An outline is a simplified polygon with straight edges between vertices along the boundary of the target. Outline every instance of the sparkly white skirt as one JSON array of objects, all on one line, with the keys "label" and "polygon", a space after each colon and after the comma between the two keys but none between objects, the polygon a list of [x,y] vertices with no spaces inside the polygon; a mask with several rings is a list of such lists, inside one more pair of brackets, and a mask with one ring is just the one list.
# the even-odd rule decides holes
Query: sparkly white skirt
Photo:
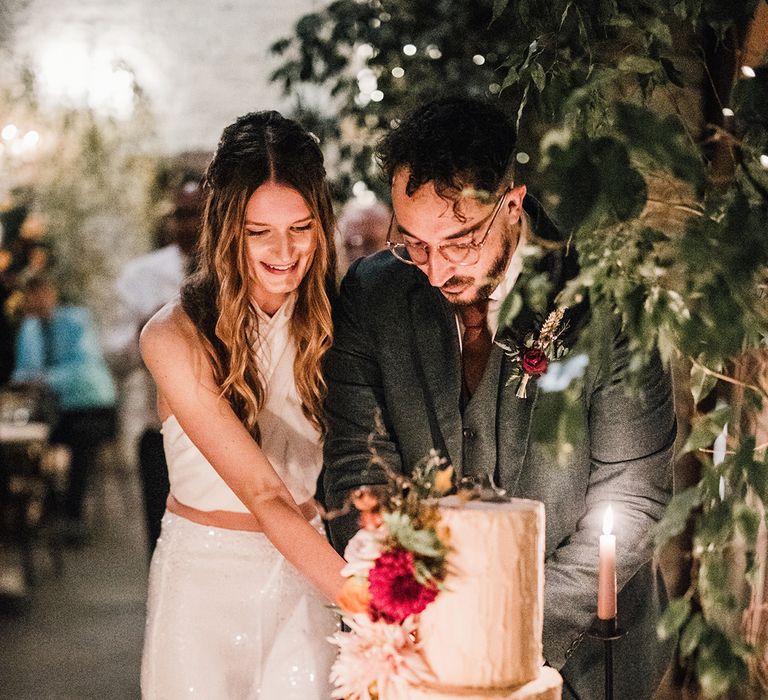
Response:
[{"label": "sparkly white skirt", "polygon": [[207,527],[166,512],[150,568],[148,604],[141,677],[142,697],[148,700],[171,700],[194,697],[210,700],[328,700],[331,694],[328,677],[336,649],[325,639],[337,629],[337,616],[327,608],[324,599],[273,546],[263,534]]}]

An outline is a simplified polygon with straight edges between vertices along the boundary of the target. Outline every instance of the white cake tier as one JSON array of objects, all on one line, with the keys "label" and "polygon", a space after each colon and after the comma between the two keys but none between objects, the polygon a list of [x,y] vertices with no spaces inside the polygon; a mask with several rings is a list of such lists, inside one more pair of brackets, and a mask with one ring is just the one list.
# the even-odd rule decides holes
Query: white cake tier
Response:
[{"label": "white cake tier", "polygon": [[448,692],[410,686],[406,689],[387,694],[382,700],[562,700],[562,678],[556,670],[549,667],[542,667],[537,678],[512,691],[479,691],[475,693],[464,691],[457,693]]},{"label": "white cake tier", "polygon": [[450,529],[449,574],[445,581],[445,588],[419,618],[419,638],[425,658],[441,685],[480,688],[506,688],[523,686],[538,678],[543,663],[542,646],[544,563],[544,506],[540,502],[518,499],[505,503],[471,502],[463,504],[454,495],[440,500],[441,524]]}]

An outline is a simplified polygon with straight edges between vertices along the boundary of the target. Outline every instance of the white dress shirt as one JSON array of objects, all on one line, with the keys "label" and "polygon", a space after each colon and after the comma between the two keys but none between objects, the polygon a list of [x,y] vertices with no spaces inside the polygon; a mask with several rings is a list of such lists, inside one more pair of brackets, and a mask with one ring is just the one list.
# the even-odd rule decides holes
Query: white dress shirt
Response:
[{"label": "white dress shirt", "polygon": [[130,437],[138,436],[147,427],[160,427],[157,414],[154,383],[142,363],[138,341],[140,331],[144,323],[158,310],[177,296],[185,275],[187,259],[175,243],[128,261],[116,280],[114,305],[103,344],[106,358],[115,376],[122,380],[121,395],[123,431]]}]

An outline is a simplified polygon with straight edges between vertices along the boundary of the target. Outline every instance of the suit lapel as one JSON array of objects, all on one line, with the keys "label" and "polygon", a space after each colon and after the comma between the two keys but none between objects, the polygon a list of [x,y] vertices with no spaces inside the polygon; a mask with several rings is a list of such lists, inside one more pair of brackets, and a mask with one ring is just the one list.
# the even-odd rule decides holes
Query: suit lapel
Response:
[{"label": "suit lapel", "polygon": [[518,497],[517,488],[521,473],[528,453],[533,412],[538,396],[538,384],[534,381],[528,384],[528,395],[525,399],[516,397],[517,383],[514,379],[510,386],[505,386],[513,370],[513,363],[505,354],[502,361],[501,378],[499,388],[497,430],[497,462],[499,471],[498,478],[499,486],[507,490],[507,496]]},{"label": "suit lapel", "polygon": [[411,321],[419,358],[419,366],[431,402],[436,425],[431,426],[433,431],[439,431],[447,452],[446,456],[460,474],[462,457],[462,427],[459,407],[461,387],[461,368],[460,353],[454,313],[440,293],[427,285],[419,284],[410,293],[411,309]]},{"label": "suit lapel", "polygon": [[[498,403],[497,441],[500,486],[507,489],[509,496],[518,497],[526,495],[519,493],[518,484],[529,451],[533,416],[539,393],[538,382],[534,379],[528,383],[527,398],[516,398],[517,380],[508,387],[505,386],[513,370],[513,362],[505,355],[503,360]],[[533,197],[525,196],[524,207],[530,218],[531,229],[536,239],[544,244],[553,243],[561,246],[550,249],[535,263],[534,274],[545,273],[553,284],[544,309],[534,310],[528,302],[526,286],[519,281],[520,288],[524,296],[523,308],[509,329],[499,329],[499,339],[512,345],[520,345],[527,334],[535,329],[555,307],[555,298],[567,281],[578,274],[578,264],[575,251],[566,247],[560,232]],[[563,338],[566,347],[570,347],[588,315],[588,304],[586,300],[569,309],[566,315],[566,333]]]}]

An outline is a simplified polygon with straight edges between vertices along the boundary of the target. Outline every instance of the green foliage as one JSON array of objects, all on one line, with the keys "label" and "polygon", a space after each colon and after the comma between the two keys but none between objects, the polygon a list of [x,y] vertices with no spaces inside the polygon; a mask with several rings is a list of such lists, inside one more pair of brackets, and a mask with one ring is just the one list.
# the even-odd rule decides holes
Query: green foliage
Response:
[{"label": "green foliage", "polygon": [[[759,346],[768,335],[768,319],[763,280],[768,259],[766,169],[758,166],[758,155],[767,148],[768,76],[759,68],[757,78],[739,83],[731,101],[737,115],[734,128],[740,139],[731,187],[712,186],[705,158],[679,114],[654,113],[645,103],[611,99],[611,69],[607,68],[573,93],[559,125],[543,137],[540,183],[544,198],[560,223],[572,232],[582,271],[560,300],[565,303],[588,293],[593,303],[618,309],[633,352],[633,365],[642,363],[650,351],[658,347],[664,357],[687,356],[693,360],[692,390],[698,402],[716,386],[713,375],[747,348]],[[692,527],[694,576],[691,590],[682,598],[672,602],[658,630],[665,638],[680,633],[681,656],[688,662],[706,698],[749,685],[747,662],[751,651],[740,639],[740,619],[748,600],[744,587],[756,572],[755,550],[760,514],[747,497],[755,493],[765,505],[768,465],[753,458],[754,440],[746,438],[722,465],[705,464],[701,483],[676,495],[655,532],[658,548]],[[647,214],[651,193],[632,181],[639,176],[645,182],[661,179],[689,214],[679,231],[664,229]],[[696,419],[683,451],[696,451],[710,446],[732,415],[726,405]],[[620,73],[633,72],[641,94],[648,94],[642,76],[661,81],[650,60],[628,54],[614,64]],[[694,596],[702,608],[698,613],[690,603]]]},{"label": "green foliage", "polygon": [[[755,459],[755,439],[749,437],[719,465],[706,460],[701,481],[696,485],[676,494],[654,533],[657,549],[661,549],[690,525],[693,530],[692,558],[696,574],[689,590],[684,596],[671,601],[659,624],[659,634],[663,639],[678,634],[681,658],[691,663],[705,697],[716,698],[731,689],[749,686],[748,662],[754,651],[740,637],[742,611],[748,594],[746,584],[756,573],[756,546],[761,514],[754,501],[747,498],[750,493],[765,507],[768,503],[768,461]],[[729,407],[720,407],[696,420],[686,449],[695,450],[701,445],[710,445],[729,417]],[[700,608],[691,604],[695,593]]]},{"label": "green foliage", "polygon": [[583,411],[583,383],[579,380],[575,380],[563,391],[539,394],[537,402],[537,420],[533,423],[530,438],[551,454],[553,460],[559,467],[566,467],[577,445],[583,445],[587,437],[587,424]]},{"label": "green foliage", "polygon": [[564,193],[553,212],[560,224],[568,230],[579,231],[590,231],[601,226],[606,226],[631,219],[639,215],[646,202],[646,184],[638,170],[631,165],[627,148],[617,140],[606,137],[593,139],[573,138],[571,133],[554,132],[544,144],[546,156],[541,166],[546,170],[542,185],[549,191]]},{"label": "green foliage", "polygon": [[705,698],[714,698],[721,697],[731,689],[745,691],[748,686],[748,677],[747,661],[753,652],[748,646],[738,641],[734,642],[719,628],[709,622],[701,612],[693,612],[694,609],[688,597],[680,597],[670,602],[658,624],[658,634],[663,640],[679,635],[678,646],[682,659],[696,658],[695,667],[700,686]]},{"label": "green foliage", "polygon": [[384,519],[391,537],[405,549],[419,555],[430,558],[444,557],[445,547],[433,530],[417,529],[407,514],[398,512],[384,514]]},{"label": "green foliage", "polygon": [[666,510],[663,520],[657,526],[654,532],[657,550],[662,549],[673,538],[681,534],[685,529],[694,510],[700,507],[702,498],[700,486],[692,486],[674,495]]},{"label": "green foliage", "polygon": [[694,402],[697,404],[707,397],[716,386],[717,380],[710,371],[698,364],[694,364],[691,369],[691,390]]},{"label": "green foliage", "polygon": [[[507,52],[508,38],[515,31],[512,22],[501,16],[490,28],[494,4],[492,0],[464,3],[441,0],[378,1],[336,0],[324,8],[301,18],[295,26],[293,35],[275,42],[270,49],[283,61],[271,77],[294,99],[301,115],[324,140],[331,163],[335,162],[334,189],[339,199],[348,199],[353,182],[362,181],[383,195],[387,189],[372,158],[373,147],[378,137],[409,109],[441,93],[461,93],[483,98],[499,94],[503,76],[498,69]],[[332,105],[317,104],[308,85],[320,85],[332,98]],[[403,52],[408,43],[417,49],[411,56]],[[383,95],[379,101],[370,97],[375,89]],[[510,111],[515,108],[505,96]]]},{"label": "green foliage", "polygon": [[735,640],[731,639],[715,626],[708,626],[703,631],[699,641],[699,650],[695,665],[696,675],[705,698],[715,698],[720,697],[730,690],[737,690],[743,693],[752,686],[748,679],[748,669],[746,661],[751,652],[749,648]]},{"label": "green foliage", "polygon": [[657,627],[658,636],[663,640],[669,639],[676,635],[688,619],[691,613],[691,605],[690,601],[687,597],[683,597],[672,600],[658,622]]},{"label": "green foliage", "polygon": [[688,658],[696,651],[707,627],[706,623],[702,614],[697,612],[684,622],[687,622],[684,627],[682,621],[678,628],[679,629],[683,628],[680,636],[679,648],[682,658]]},{"label": "green foliage", "polygon": [[[630,341],[630,369],[638,367],[657,349],[665,360],[685,358],[690,362],[693,401],[705,400],[731,362],[746,350],[764,347],[768,336],[768,306],[765,302],[768,248],[768,171],[759,158],[768,152],[768,68],[757,66],[755,78],[738,78],[731,93],[716,98],[735,113],[731,118],[703,111],[714,96],[700,94],[710,83],[702,58],[714,38],[721,50],[743,31],[759,0],[531,0],[524,2],[485,0],[475,3],[379,0],[341,0],[302,21],[294,37],[273,47],[286,61],[274,76],[290,91],[304,81],[330,87],[342,125],[327,137],[338,142],[341,193],[358,179],[385,193],[371,158],[371,144],[411,106],[435,97],[438,91],[497,97],[502,108],[518,118],[518,148],[534,157],[519,166],[517,180],[525,181],[568,235],[579,256],[580,274],[568,284],[556,303],[571,306],[587,296],[593,308],[615,309]],[[741,641],[738,621],[747,601],[740,587],[755,572],[756,499],[768,503],[768,464],[754,457],[754,439],[732,440],[731,454],[718,466],[704,455],[701,482],[675,496],[654,534],[658,548],[688,529],[693,537],[691,589],[668,609],[659,631],[668,636],[678,635],[680,652],[706,697],[718,697],[747,683],[749,650]],[[562,458],[561,447],[576,444],[584,428],[578,381],[564,391],[540,397],[543,419],[534,438]],[[525,274],[500,309],[502,327],[526,311],[546,315],[552,298],[545,279]],[[727,421],[740,419],[729,407],[720,407],[696,419],[684,450],[704,454]],[[381,101],[359,99],[367,69],[374,75]],[[759,411],[763,394],[746,388],[744,410]],[[413,57],[402,53],[406,42],[417,47]],[[476,53],[486,59],[480,67],[471,60]],[[429,47],[439,49],[440,58],[429,58]],[[402,78],[392,76],[394,67],[405,69]],[[583,340],[598,349],[599,337]]]},{"label": "green foliage", "polygon": [[616,113],[615,126],[633,156],[633,162],[648,169],[667,168],[674,177],[692,184],[698,189],[702,187],[704,180],[704,166],[701,154],[690,140],[679,117],[675,115],[663,116],[649,113],[647,109],[624,102],[618,102],[615,106]]},{"label": "green foliage", "polygon": [[760,282],[768,255],[768,244],[765,233],[768,222],[768,210],[758,202],[750,202],[745,193],[738,191],[730,192],[728,201],[714,203],[708,215],[691,221],[679,242],[677,257],[685,284],[682,290],[690,316],[682,319],[678,329],[680,350],[684,354],[701,359],[704,365],[720,364],[726,359],[737,355],[746,348],[758,346],[765,334],[767,309]]},{"label": "green foliage", "polygon": [[696,450],[710,446],[721,432],[723,428],[729,420],[731,416],[731,412],[730,407],[723,405],[709,413],[701,416],[697,416],[694,420],[691,432],[682,450],[683,453]]}]

